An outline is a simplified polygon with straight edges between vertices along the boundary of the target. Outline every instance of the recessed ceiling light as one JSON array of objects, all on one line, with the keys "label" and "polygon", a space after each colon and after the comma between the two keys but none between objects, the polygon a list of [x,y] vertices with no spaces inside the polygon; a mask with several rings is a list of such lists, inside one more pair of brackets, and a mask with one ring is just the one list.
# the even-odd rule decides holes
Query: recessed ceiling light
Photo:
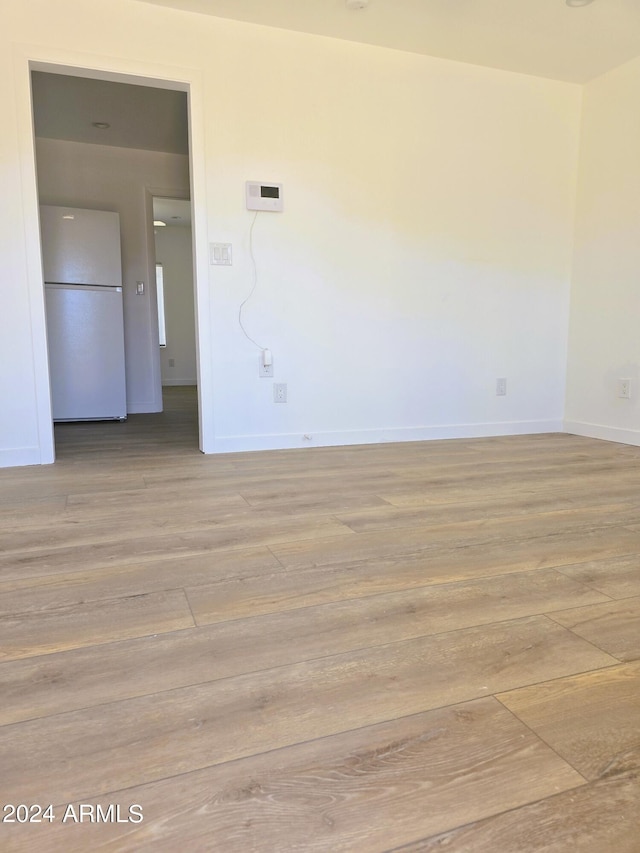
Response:
[{"label": "recessed ceiling light", "polygon": [[166,222],[165,222],[161,220],[153,220],[155,221],[153,223],[155,227],[166,227]]},{"label": "recessed ceiling light", "polygon": [[361,10],[365,8],[369,5],[369,0],[346,0],[346,7],[351,10]]},{"label": "recessed ceiling light", "polygon": [[106,129],[110,128],[110,124],[106,122],[96,121],[97,122],[92,122],[92,126],[93,126],[98,129]]},{"label": "recessed ceiling light", "polygon": [[590,4],[594,0],[566,0],[566,5],[570,7],[580,7],[585,6]]},{"label": "recessed ceiling light", "polygon": [[173,215],[172,217],[171,215],[171,219],[176,220],[181,220],[179,219],[183,218],[177,215]]}]

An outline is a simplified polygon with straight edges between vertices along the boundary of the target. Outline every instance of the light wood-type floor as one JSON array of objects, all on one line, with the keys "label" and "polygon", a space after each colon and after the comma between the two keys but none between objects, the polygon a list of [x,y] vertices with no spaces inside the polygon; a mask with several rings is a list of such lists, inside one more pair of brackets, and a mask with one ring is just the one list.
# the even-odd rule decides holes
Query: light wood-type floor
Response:
[{"label": "light wood-type floor", "polygon": [[170,389],[164,415],[131,417],[127,423],[57,426],[58,462],[53,466],[0,470],[0,804],[32,806],[30,818],[52,803],[51,821],[0,824],[0,851],[239,851],[433,851],[453,853],[639,853],[640,841],[640,448],[560,434],[203,456],[197,451],[193,389]]}]

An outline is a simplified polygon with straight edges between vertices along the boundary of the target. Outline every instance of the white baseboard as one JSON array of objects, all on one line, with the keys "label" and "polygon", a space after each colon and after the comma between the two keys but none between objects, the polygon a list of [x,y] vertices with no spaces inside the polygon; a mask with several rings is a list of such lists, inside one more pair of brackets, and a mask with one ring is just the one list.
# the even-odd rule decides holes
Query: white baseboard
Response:
[{"label": "white baseboard", "polygon": [[[337,446],[463,438],[472,438],[561,432],[565,431],[589,437],[640,445],[640,432],[572,422],[550,421],[537,421],[504,422],[481,424],[448,425],[425,427],[343,431],[312,433],[308,439],[304,434],[278,434],[247,436],[222,436],[215,439],[211,453],[221,453],[298,448],[303,447]],[[41,464],[41,455],[38,447],[0,450],[0,468]],[[128,413],[144,413],[149,411],[148,404],[128,404]]]},{"label": "white baseboard", "polygon": [[562,432],[562,421],[539,421],[505,422],[481,424],[446,425],[441,426],[312,433],[307,437],[303,434],[277,434],[246,436],[220,436],[215,439],[213,453],[221,453],[266,450],[287,449],[315,446],[341,446],[367,444],[435,440],[461,438],[472,438]]},{"label": "white baseboard", "polygon": [[640,446],[640,430],[629,429],[575,421],[568,421],[564,421],[563,430],[564,432],[577,435],[631,445]]},{"label": "white baseboard", "polygon": [[190,379],[163,379],[162,382],[163,387],[166,386],[196,386],[198,381],[194,378]]},{"label": "white baseboard", "polygon": [[4,449],[0,450],[0,468],[26,466],[43,464],[40,449],[39,447],[28,447],[26,448],[18,448]]}]

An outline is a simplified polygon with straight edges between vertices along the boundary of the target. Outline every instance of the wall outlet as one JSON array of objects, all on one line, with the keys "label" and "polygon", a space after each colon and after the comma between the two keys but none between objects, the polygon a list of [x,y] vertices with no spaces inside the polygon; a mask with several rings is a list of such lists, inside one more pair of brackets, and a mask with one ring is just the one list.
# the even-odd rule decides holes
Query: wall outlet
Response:
[{"label": "wall outlet", "polygon": [[287,403],[287,383],[273,383],[273,398],[275,403]]},{"label": "wall outlet", "polygon": [[618,380],[618,397],[620,398],[629,399],[631,396],[631,380],[629,379],[622,378]]},{"label": "wall outlet", "polygon": [[507,379],[504,377],[496,379],[496,396],[505,396],[507,393]]},{"label": "wall outlet", "polygon": [[274,377],[274,370],[273,361],[267,365],[264,364],[262,354],[260,354],[259,359],[259,377],[264,378]]}]

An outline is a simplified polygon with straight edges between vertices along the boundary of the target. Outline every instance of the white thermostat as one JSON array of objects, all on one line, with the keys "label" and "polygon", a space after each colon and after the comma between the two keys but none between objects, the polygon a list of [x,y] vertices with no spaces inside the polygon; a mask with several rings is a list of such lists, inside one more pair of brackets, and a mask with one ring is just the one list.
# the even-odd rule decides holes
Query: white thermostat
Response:
[{"label": "white thermostat", "polygon": [[261,211],[282,212],[283,208],[282,187],[282,183],[266,183],[254,181],[246,181],[246,201],[247,209]]}]

